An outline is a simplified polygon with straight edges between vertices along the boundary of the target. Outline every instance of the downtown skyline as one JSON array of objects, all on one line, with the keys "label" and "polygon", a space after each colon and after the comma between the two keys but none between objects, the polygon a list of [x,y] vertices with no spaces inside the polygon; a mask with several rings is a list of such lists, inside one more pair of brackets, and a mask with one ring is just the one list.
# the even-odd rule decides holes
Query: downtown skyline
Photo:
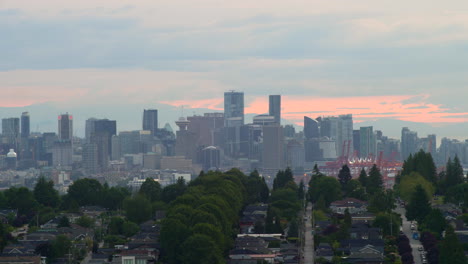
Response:
[{"label": "downtown skyline", "polygon": [[[400,127],[390,136],[397,137],[399,128],[407,126],[423,134],[433,133],[463,140],[468,122],[468,109],[466,105],[466,45],[468,33],[467,3],[460,1],[427,5],[424,1],[384,1],[377,3],[366,0],[357,1],[351,6],[345,1],[291,1],[286,4],[280,1],[221,3],[213,1],[176,1],[156,3],[152,1],[81,1],[77,3],[65,3],[49,0],[38,3],[14,0],[0,2],[1,35],[8,37],[0,44],[0,54],[4,59],[0,64],[0,111],[2,117],[15,116],[24,111],[35,112],[37,121],[32,118],[31,130],[47,131],[55,125],[44,117],[66,112],[74,113],[79,124],[91,117],[118,119],[123,131],[139,126],[134,117],[142,108],[155,108],[161,111],[160,125],[173,122],[181,113],[180,106],[185,107],[184,115],[223,110],[222,92],[229,90],[245,92],[245,114],[253,115],[266,113],[268,108],[267,94],[282,94],[282,118],[299,125],[303,115],[313,117],[353,113],[354,121],[363,125],[382,124],[382,130]],[[77,126],[78,134],[84,128]]]}]

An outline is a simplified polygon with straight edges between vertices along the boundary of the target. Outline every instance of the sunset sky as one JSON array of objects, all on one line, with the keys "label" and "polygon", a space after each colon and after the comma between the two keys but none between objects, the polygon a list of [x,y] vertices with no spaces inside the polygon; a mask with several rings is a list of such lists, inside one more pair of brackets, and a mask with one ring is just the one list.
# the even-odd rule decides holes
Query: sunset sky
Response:
[{"label": "sunset sky", "polygon": [[435,126],[468,122],[468,1],[336,0],[258,0],[254,1],[184,0],[86,0],[74,1],[52,0],[0,0],[0,118],[2,109],[14,107],[24,108],[35,104],[52,103],[62,109],[83,107],[98,111],[107,105],[135,106],[169,106],[223,111],[223,92],[230,90],[244,91],[246,101],[246,113],[259,114],[267,112],[269,94],[283,94],[282,116],[299,125],[304,115],[311,117],[352,113],[356,122],[392,119],[429,124]]}]

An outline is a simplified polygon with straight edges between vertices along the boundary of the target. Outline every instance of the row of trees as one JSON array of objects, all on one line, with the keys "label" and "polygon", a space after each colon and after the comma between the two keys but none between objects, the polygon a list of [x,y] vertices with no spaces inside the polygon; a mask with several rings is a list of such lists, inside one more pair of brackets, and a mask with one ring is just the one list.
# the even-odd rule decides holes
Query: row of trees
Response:
[{"label": "row of trees", "polygon": [[[429,263],[466,263],[467,261],[463,251],[463,247],[457,238],[452,227],[448,225],[444,216],[440,210],[432,208],[430,201],[432,197],[435,193],[445,196],[445,202],[449,202],[466,205],[468,201],[468,184],[464,182],[463,170],[458,157],[448,160],[445,170],[437,174],[431,154],[421,151],[409,157],[404,163],[403,170],[398,178],[395,188],[402,199],[408,202],[406,209],[406,215],[409,220],[416,220],[418,223],[418,229],[422,232],[421,241],[427,253],[427,258]],[[442,240],[442,235],[445,230],[445,236]]]},{"label": "row of trees", "polygon": [[291,169],[288,168],[284,171],[280,170],[275,177],[273,184],[273,189],[269,198],[269,208],[267,214],[265,226],[265,233],[283,233],[284,228],[288,225],[288,237],[293,238],[298,238],[298,220],[297,218],[299,210],[302,208],[303,204],[302,202],[304,198],[304,186],[302,182],[298,187],[295,183]]},{"label": "row of trees", "polygon": [[[189,184],[185,192],[170,203],[166,216],[162,223],[160,240],[166,263],[224,263],[224,258],[232,245],[234,237],[237,233],[237,228],[240,211],[247,202],[260,202],[267,198],[264,182],[255,171],[248,176],[236,169],[232,169],[224,173],[220,172],[213,172],[203,173]],[[246,185],[250,183],[257,183],[256,187]]]}]

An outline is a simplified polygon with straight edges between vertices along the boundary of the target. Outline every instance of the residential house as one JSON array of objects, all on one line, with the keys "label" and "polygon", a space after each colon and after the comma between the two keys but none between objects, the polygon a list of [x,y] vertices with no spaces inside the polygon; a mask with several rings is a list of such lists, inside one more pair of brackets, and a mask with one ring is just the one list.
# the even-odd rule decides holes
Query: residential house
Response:
[{"label": "residential house", "polygon": [[346,199],[338,201],[332,202],[330,206],[330,208],[334,213],[339,214],[344,214],[347,208],[350,214],[362,213],[367,211],[367,209],[368,203],[354,198],[346,198]]}]

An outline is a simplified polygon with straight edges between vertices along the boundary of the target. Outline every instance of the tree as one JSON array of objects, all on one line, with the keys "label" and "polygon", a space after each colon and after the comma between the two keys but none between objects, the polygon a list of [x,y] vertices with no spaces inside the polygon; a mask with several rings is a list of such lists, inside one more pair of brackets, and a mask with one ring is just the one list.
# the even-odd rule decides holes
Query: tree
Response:
[{"label": "tree", "polygon": [[[424,179],[433,184],[437,183],[437,177],[436,167],[434,163],[433,158],[430,152],[425,152],[421,150],[415,154],[409,156],[405,161],[403,165],[402,176],[408,175],[414,172],[420,173]],[[435,144],[435,142],[432,143]]]},{"label": "tree", "polygon": [[429,202],[429,200],[425,191],[421,185],[417,185],[416,188],[415,192],[413,193],[410,201],[406,208],[406,217],[410,220],[415,220],[419,223],[422,223],[426,216],[430,213],[431,209]]},{"label": "tree", "polygon": [[222,255],[222,252],[219,247],[210,237],[203,234],[194,234],[188,238],[182,245],[183,251],[181,251],[181,264],[203,264],[208,263],[219,264],[224,263],[224,259]]},{"label": "tree", "polygon": [[288,236],[289,238],[294,237],[296,238],[299,237],[298,228],[298,224],[296,219],[293,219],[289,224],[288,232]]},{"label": "tree", "polygon": [[136,197],[131,198],[127,198],[124,202],[124,208],[126,215],[127,219],[131,221],[139,224],[145,221],[150,219],[152,215],[152,209],[151,204],[145,196],[139,195],[134,196]]},{"label": "tree", "polygon": [[446,227],[447,224],[444,216],[440,210],[438,209],[431,209],[430,212],[425,218],[423,222],[423,229],[426,229],[436,234],[440,237],[442,233]]},{"label": "tree", "polygon": [[304,199],[305,195],[305,186],[303,180],[301,180],[298,187],[297,194],[299,199],[302,200]]},{"label": "tree", "polygon": [[222,249],[224,244],[225,246],[224,236],[220,228],[208,223],[197,223],[197,224],[193,226],[192,231],[193,234],[202,234],[207,236],[211,238],[216,244],[220,246]]},{"label": "tree", "polygon": [[36,184],[33,191],[36,201],[45,206],[49,206],[50,207],[55,208],[59,205],[60,199],[58,191],[53,188],[54,184],[53,181],[46,181],[46,179],[42,176],[40,176]]},{"label": "tree", "polygon": [[364,168],[363,167],[361,171],[358,179],[361,184],[364,188],[367,186],[367,179],[368,177],[366,172]]},{"label": "tree", "polygon": [[264,178],[260,177],[258,172],[259,171],[255,170],[247,177],[246,187],[247,191],[247,203],[266,202],[268,198],[269,194],[269,190],[264,180]]},{"label": "tree", "polygon": [[29,219],[34,216],[36,211],[38,207],[38,204],[34,197],[33,193],[25,187],[12,187],[4,192],[7,201],[8,207],[12,209],[18,209],[18,216],[27,215]]},{"label": "tree", "polygon": [[468,183],[462,183],[464,184],[459,184],[448,188],[445,197],[445,201],[460,205],[461,203],[466,208],[468,208]]},{"label": "tree", "polygon": [[453,163],[449,157],[449,159],[446,166],[446,175],[445,184],[446,188],[448,188],[464,182],[464,179],[463,168],[460,163],[458,156],[455,156]]},{"label": "tree", "polygon": [[457,236],[454,232],[453,228],[449,225],[446,230],[445,239],[441,243],[439,249],[440,249],[439,254],[439,264],[466,264],[467,262],[466,256],[465,256],[462,244],[458,240]]},{"label": "tree", "polygon": [[288,167],[285,171],[279,170],[274,180],[273,185],[273,190],[274,190],[285,187],[288,182],[294,181],[292,172],[290,168]]},{"label": "tree", "polygon": [[122,232],[125,237],[130,237],[138,233],[139,229],[140,229],[138,225],[136,223],[128,221],[125,221],[122,226]]},{"label": "tree", "polygon": [[[162,199],[165,203],[169,203],[177,198],[177,197],[183,195],[187,188],[184,178],[179,178],[175,184],[172,184],[165,187],[162,191]],[[201,178],[206,178],[204,177],[203,177]]]},{"label": "tree", "polygon": [[344,165],[343,165],[339,172],[338,177],[340,183],[342,187],[342,190],[345,190],[348,183],[352,178],[352,176],[349,168],[346,164]]},{"label": "tree", "polygon": [[393,235],[398,233],[401,219],[399,215],[394,213],[378,213],[372,225],[377,228],[381,228],[383,233],[383,236],[393,236]]},{"label": "tree", "polygon": [[379,192],[374,194],[371,198],[369,202],[368,210],[371,212],[376,213],[381,212],[385,212],[389,213],[390,212],[394,209],[396,208],[394,194],[392,190],[387,190],[383,191],[383,190]]},{"label": "tree", "polygon": [[341,198],[341,187],[340,183],[336,179],[332,177],[323,176],[319,176],[315,178],[312,178],[309,184],[309,196],[312,202],[317,202],[321,195],[325,202],[327,208],[330,204],[330,203],[337,200]]},{"label": "tree", "polygon": [[126,198],[131,196],[131,193],[128,188],[122,187],[114,187],[108,188],[107,184],[106,183],[103,187],[103,198],[100,203],[100,205],[111,210],[115,210],[120,209],[123,207],[123,202]]},{"label": "tree", "polygon": [[434,193],[434,187],[431,182],[428,181],[417,172],[411,172],[411,173],[401,176],[400,181],[396,188],[401,198],[406,201],[409,202],[412,196],[412,195],[416,189],[417,184],[418,185],[422,186],[426,193],[428,197],[432,197]]},{"label": "tree", "polygon": [[52,241],[51,248],[51,256],[49,256],[53,259],[62,257],[69,252],[69,248],[70,249],[72,244],[70,239],[69,239],[64,235],[58,235],[55,240]]},{"label": "tree", "polygon": [[370,170],[369,175],[367,179],[367,183],[366,188],[367,186],[367,192],[371,195],[381,191],[383,187],[383,183],[382,176],[379,169],[377,167],[375,163]]},{"label": "tree", "polygon": [[158,182],[151,178],[146,178],[145,182],[142,184],[139,190],[139,194],[144,195],[150,202],[154,202],[155,201],[160,200],[161,194],[162,191],[161,186]]},{"label": "tree", "polygon": [[56,227],[70,227],[70,222],[68,217],[64,215],[65,216],[60,217],[58,226]]},{"label": "tree", "polygon": [[367,194],[366,196],[365,190],[361,184],[358,180],[353,179],[351,180],[350,180],[346,186],[345,191],[347,197],[350,197],[355,198],[360,200],[364,200],[364,201],[368,199]]},{"label": "tree", "polygon": [[79,217],[76,222],[77,225],[87,228],[92,228],[94,226],[94,222],[93,218],[89,217],[85,215],[84,215],[80,217]]},{"label": "tree", "polygon": [[67,196],[70,198],[70,201],[76,201],[79,206],[92,205],[96,205],[100,204],[102,197],[102,193],[103,187],[97,180],[93,179],[83,178],[85,179],[80,179],[76,181],[69,187]]}]

